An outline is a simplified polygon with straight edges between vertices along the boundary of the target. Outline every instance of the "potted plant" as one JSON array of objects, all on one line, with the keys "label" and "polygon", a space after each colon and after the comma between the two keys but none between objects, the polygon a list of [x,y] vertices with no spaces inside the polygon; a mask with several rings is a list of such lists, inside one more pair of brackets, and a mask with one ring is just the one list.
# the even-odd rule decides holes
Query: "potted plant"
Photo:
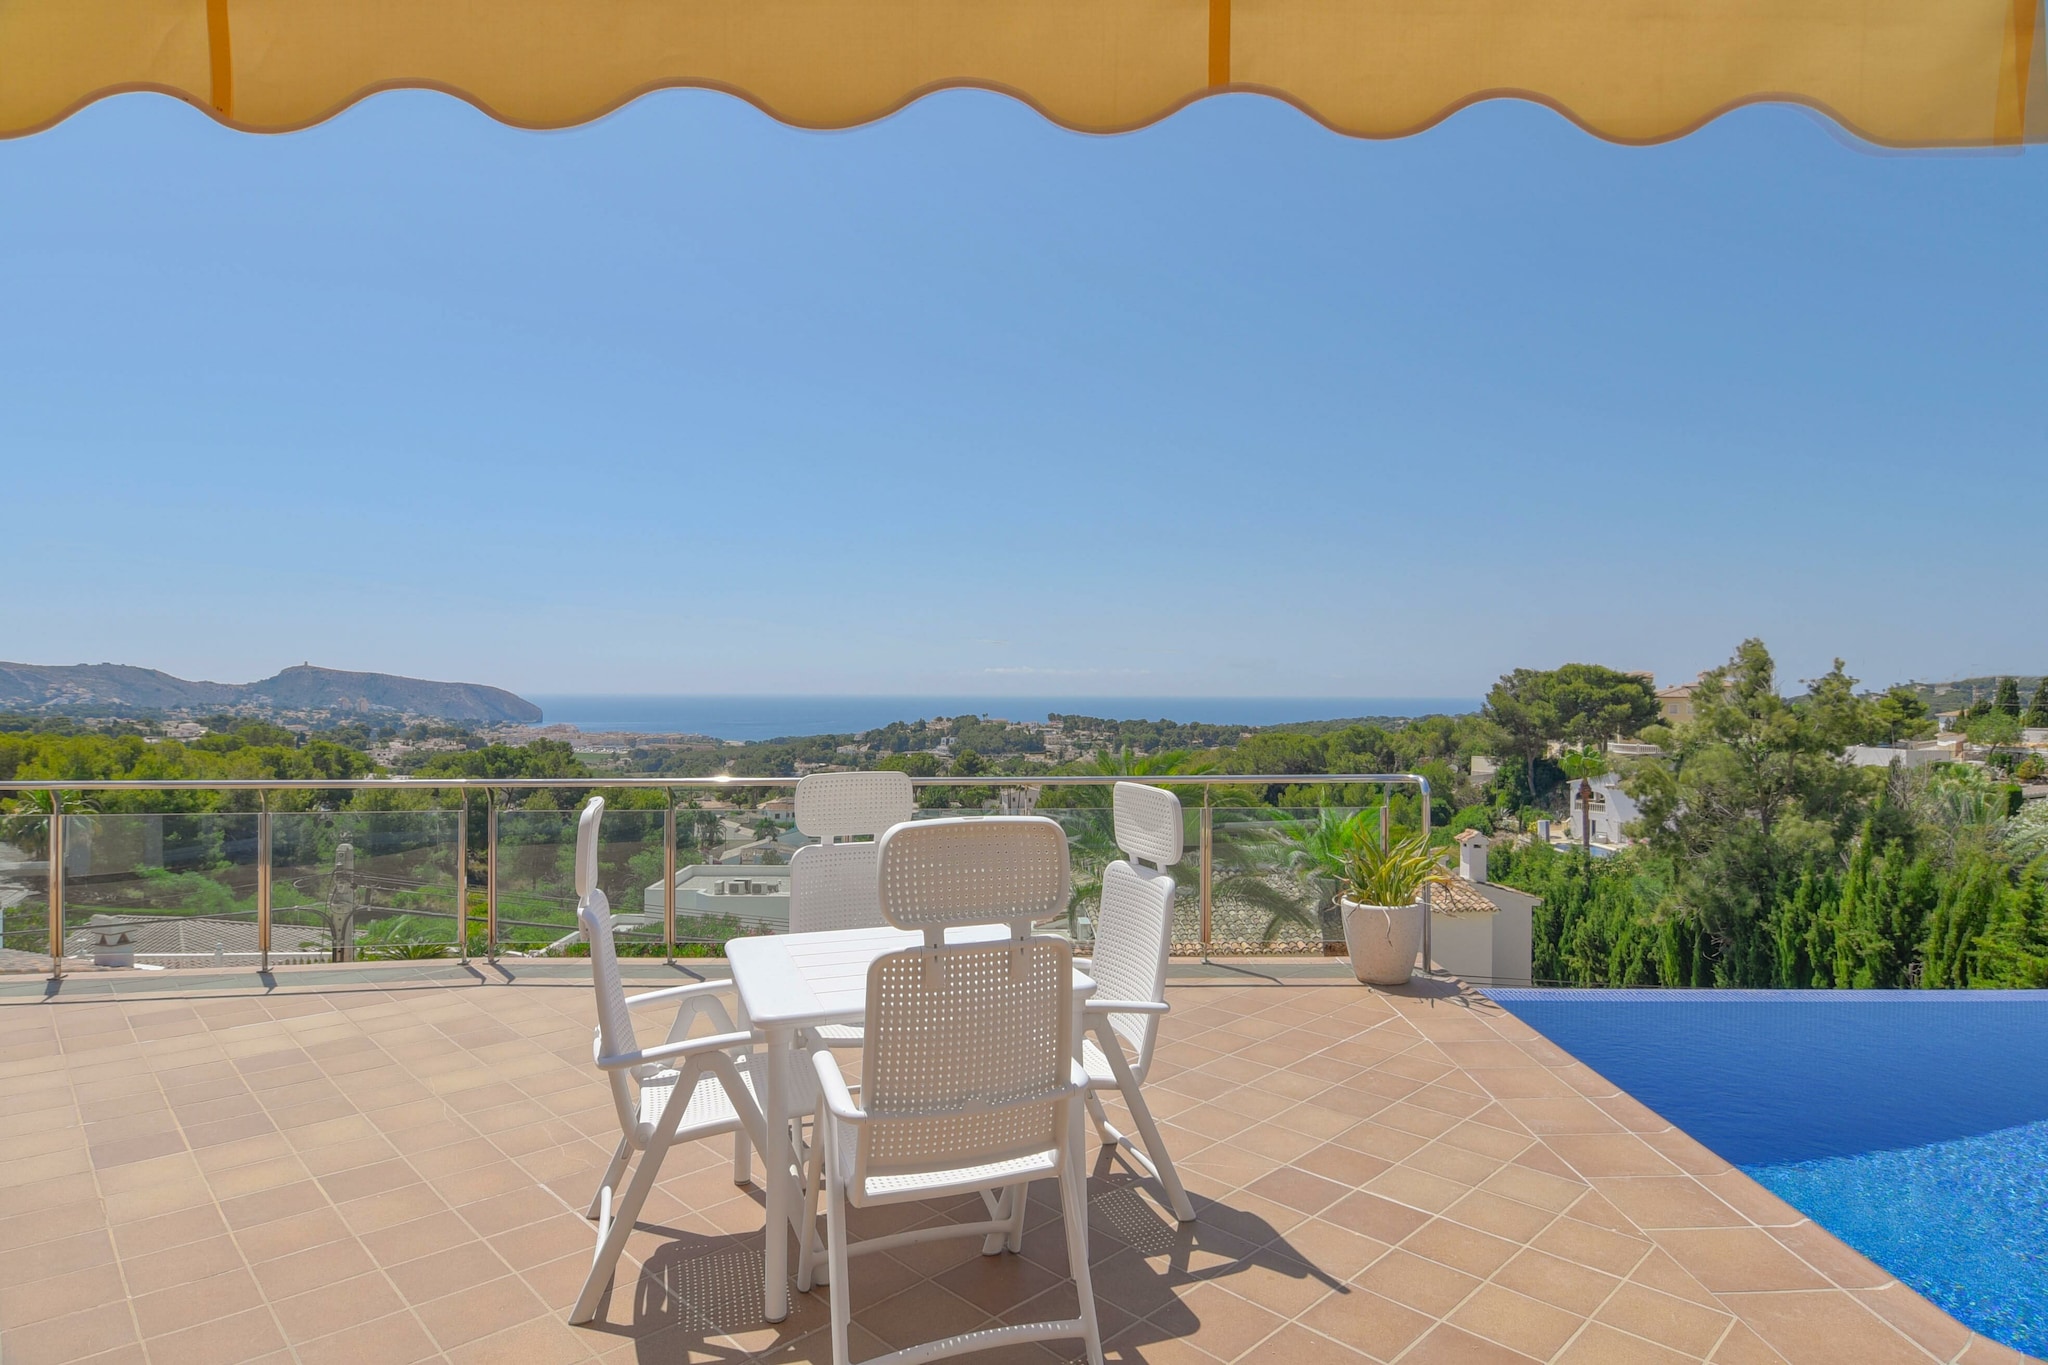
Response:
[{"label": "potted plant", "polygon": [[1363,819],[1348,821],[1337,853],[1340,910],[1348,953],[1357,979],[1370,985],[1397,986],[1409,982],[1422,941],[1426,907],[1421,897],[1425,887],[1446,882],[1450,876],[1444,856],[1428,847],[1421,833],[1383,844]]}]

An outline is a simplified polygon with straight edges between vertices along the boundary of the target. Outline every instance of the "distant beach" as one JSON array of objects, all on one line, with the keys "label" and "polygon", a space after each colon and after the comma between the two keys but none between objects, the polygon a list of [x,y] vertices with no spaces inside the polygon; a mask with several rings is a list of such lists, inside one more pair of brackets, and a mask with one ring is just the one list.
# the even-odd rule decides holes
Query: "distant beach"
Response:
[{"label": "distant beach", "polygon": [[588,732],[688,733],[728,740],[752,741],[823,734],[850,734],[879,728],[893,722],[972,714],[1016,721],[1044,721],[1049,714],[1255,726],[1362,716],[1410,716],[1465,713],[1479,709],[1479,698],[1380,697],[1376,698],[1239,698],[866,696],[734,695],[538,695],[528,698],[544,710],[543,725],[567,724]]}]

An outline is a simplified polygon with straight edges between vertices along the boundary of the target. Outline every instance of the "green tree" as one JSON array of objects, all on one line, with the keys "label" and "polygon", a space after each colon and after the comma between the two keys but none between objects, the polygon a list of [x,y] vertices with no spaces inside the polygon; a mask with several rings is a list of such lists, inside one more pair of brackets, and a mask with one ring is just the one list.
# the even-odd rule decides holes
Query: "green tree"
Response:
[{"label": "green tree", "polygon": [[1911,688],[1901,686],[1890,689],[1870,705],[1870,722],[1878,737],[1888,743],[1930,738],[1936,733],[1936,724],[1925,701]]},{"label": "green tree", "polygon": [[2048,881],[2044,881],[2040,865],[2036,864],[1990,908],[1985,929],[1974,942],[1971,985],[2013,988],[2039,988],[2048,985]]},{"label": "green tree", "polygon": [[2023,723],[2028,728],[2039,728],[2048,727],[2048,675],[2039,679],[2032,695]]},{"label": "green tree", "polygon": [[2022,728],[2019,718],[1994,705],[1989,709],[1967,720],[1963,730],[1972,743],[1990,747],[2009,746],[2019,742]]},{"label": "green tree", "polygon": [[1875,828],[1867,823],[1845,877],[1835,915],[1835,947],[1832,975],[1837,988],[1894,988],[1907,983],[1908,966],[1921,944],[1928,920],[1938,901],[1937,877],[1926,857],[1909,858],[1903,844],[1895,841],[1878,850]]},{"label": "green tree", "polygon": [[2015,718],[2021,715],[2022,708],[2017,679],[2012,677],[2000,677],[1998,681],[1993,706],[1998,711]]},{"label": "green tree", "polygon": [[1844,660],[1836,658],[1830,671],[1824,676],[1809,683],[1809,692],[1802,702],[1812,728],[1822,741],[1837,751],[1881,738],[1881,728],[1874,715],[1872,703],[1857,696],[1854,689],[1858,680],[1846,674]]},{"label": "green tree", "polygon": [[1648,680],[1599,665],[1573,663],[1554,670],[1517,669],[1502,677],[1488,694],[1481,716],[1500,732],[1502,757],[1521,759],[1532,792],[1536,784],[1535,763],[1554,741],[1578,746],[1603,745],[1615,737],[1628,738],[1658,719],[1661,710]]},{"label": "green tree", "polygon": [[1677,730],[1673,753],[1635,765],[1625,786],[1643,805],[1642,826],[1652,849],[1670,859],[1676,871],[1676,908],[1702,932],[1717,982],[1763,986],[1777,978],[1780,955],[1770,921],[1781,897],[1791,896],[1810,860],[1830,854],[1845,822],[1856,817],[1863,776],[1835,761],[1834,749],[1805,708],[1791,706],[1776,690],[1774,662],[1761,640],[1746,640],[1727,664],[1704,675],[1694,694],[1695,720]]},{"label": "green tree", "polygon": [[493,779],[516,778],[570,778],[587,776],[589,770],[575,754],[572,745],[565,741],[536,740],[522,746],[492,744],[479,749],[435,755],[420,765],[415,774],[424,777],[463,777]]}]

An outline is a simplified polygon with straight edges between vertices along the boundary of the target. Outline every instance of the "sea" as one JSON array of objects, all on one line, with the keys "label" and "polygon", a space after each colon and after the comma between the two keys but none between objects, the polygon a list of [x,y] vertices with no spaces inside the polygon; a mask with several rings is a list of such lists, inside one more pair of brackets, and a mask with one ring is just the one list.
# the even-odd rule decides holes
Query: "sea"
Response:
[{"label": "sea", "polygon": [[528,698],[543,709],[543,724],[568,724],[586,732],[685,733],[738,741],[859,733],[899,721],[975,715],[1014,721],[1042,721],[1055,712],[1113,719],[1161,720],[1254,727],[1304,721],[1373,716],[1394,717],[1465,713],[1479,710],[1479,698],[1383,697],[1324,698],[1224,697],[1009,697],[749,694],[745,695],[541,695]]}]

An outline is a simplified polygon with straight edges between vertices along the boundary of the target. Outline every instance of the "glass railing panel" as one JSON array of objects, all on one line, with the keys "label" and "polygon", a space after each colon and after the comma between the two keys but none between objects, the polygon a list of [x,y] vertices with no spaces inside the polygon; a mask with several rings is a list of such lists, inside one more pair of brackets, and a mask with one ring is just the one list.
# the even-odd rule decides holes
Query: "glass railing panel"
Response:
[{"label": "glass railing panel", "polygon": [[107,965],[166,969],[211,966],[254,967],[260,960],[257,914],[258,816],[251,811],[152,814],[86,813],[63,815],[65,956]]},{"label": "glass railing panel", "polygon": [[[676,938],[680,949],[713,950],[732,937],[755,933],[787,931],[789,922],[789,861],[797,849],[812,841],[797,833],[785,801],[775,801],[774,807],[733,808],[715,798],[685,797],[678,801],[677,818]],[[662,908],[659,875],[643,892],[646,909],[658,916]]]},{"label": "glass railing panel", "polygon": [[48,816],[28,813],[0,817],[0,969],[9,972],[46,972],[49,964],[48,883]]},{"label": "glass railing panel", "polygon": [[[455,897],[457,811],[428,809],[281,813],[272,815],[272,964],[423,959],[458,955],[461,935]],[[472,893],[471,938],[476,947],[483,920]]]},{"label": "glass railing panel", "polygon": [[[1068,837],[1072,891],[1066,923],[1057,927],[1072,938],[1083,953],[1094,940],[1094,920],[1099,908],[1103,873],[1108,864],[1123,856],[1115,844],[1110,787],[1052,788],[1041,790],[1028,812],[1056,820]],[[1200,808],[1183,800],[1183,857],[1166,871],[1175,880],[1173,951],[1177,954],[1200,953]],[[1007,809],[1024,814],[1024,804],[1012,799]],[[1000,813],[1000,803],[988,813]]]},{"label": "glass railing panel", "polygon": [[[579,810],[522,808],[501,810],[498,817],[498,928],[500,952],[533,955],[582,955],[584,951],[575,914],[574,859]],[[617,950],[626,955],[662,955],[664,948],[662,879],[664,862],[663,809],[637,809],[608,805],[603,818],[598,854],[598,884],[612,909]],[[679,850],[679,869],[688,854]]]},{"label": "glass railing panel", "polygon": [[1355,808],[1218,807],[1212,809],[1212,900],[1210,952],[1216,955],[1260,953],[1321,953],[1325,944],[1342,942],[1342,924],[1336,908],[1337,886],[1313,853],[1319,824],[1348,816]]}]

